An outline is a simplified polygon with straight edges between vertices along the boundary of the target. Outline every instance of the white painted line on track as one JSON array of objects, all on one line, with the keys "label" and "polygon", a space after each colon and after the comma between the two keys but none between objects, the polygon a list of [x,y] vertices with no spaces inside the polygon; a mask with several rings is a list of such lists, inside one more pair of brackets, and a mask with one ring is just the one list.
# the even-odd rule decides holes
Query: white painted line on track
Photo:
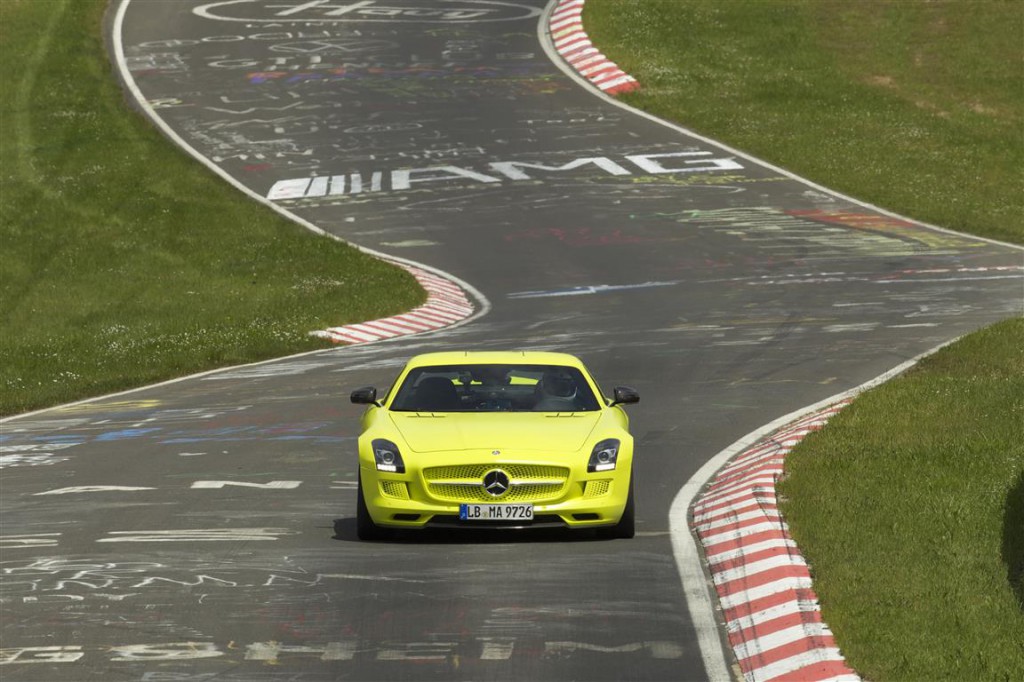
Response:
[{"label": "white painted line on track", "polygon": [[112,31],[112,40],[116,65],[121,78],[138,105],[163,134],[194,158],[249,198],[263,205],[312,232],[346,243],[367,254],[412,271],[422,285],[431,277],[438,278],[437,294],[446,289],[461,302],[472,309],[472,305],[462,292],[467,292],[479,303],[479,309],[473,314],[462,315],[464,319],[450,322],[446,327],[450,328],[471,322],[487,314],[491,307],[486,297],[473,286],[452,274],[435,267],[408,259],[387,254],[355,244],[325,230],[251,190],[193,147],[170,127],[149,103],[136,82],[126,62],[122,33],[125,14],[131,0],[122,0],[117,8]]},{"label": "white painted line on track", "polygon": [[[783,416],[740,439],[708,460],[678,492],[669,512],[669,525],[674,554],[683,585],[691,618],[698,633],[698,640],[709,678],[713,680],[729,680],[729,659],[724,648],[725,644],[719,635],[721,612],[716,608],[712,590],[713,581],[707,575],[696,535],[691,533],[690,509],[706,485],[736,456],[745,453],[767,436],[776,432],[790,447],[795,444],[791,431],[808,432],[801,420],[821,412],[834,412],[835,406],[904,372],[925,357],[956,341],[952,339],[905,362],[861,385]],[[752,588],[744,592],[721,599],[722,607],[728,609],[789,589],[810,589],[810,578],[792,576]],[[712,562],[716,564],[773,546],[785,546],[798,553],[795,543],[788,539],[776,539],[736,546],[713,555]],[[740,500],[751,495],[750,490],[717,497],[707,496],[715,501]],[[822,653],[824,660],[842,662],[836,648]],[[748,528],[732,533],[740,538],[749,537]],[[770,492],[774,498],[774,480],[769,479]],[[773,671],[779,667],[771,664],[764,670]],[[769,679],[758,674],[748,679]],[[779,520],[764,525],[778,527]],[[758,487],[766,485],[759,479],[755,479]],[[705,542],[710,545],[715,538],[705,538]],[[705,509],[710,503],[702,498]]]},{"label": "white painted line on track", "polygon": [[[349,242],[324,230],[250,190],[187,143],[159,116],[143,95],[126,64],[122,35],[124,16],[131,0],[121,0],[115,15],[111,38],[117,69],[134,100],[164,135],[213,172],[248,197],[317,234],[347,243],[360,251],[407,269],[421,270],[425,279],[431,274],[437,278],[438,287],[447,286],[449,294],[460,302],[465,298],[463,292],[468,292],[478,304],[475,312],[440,328],[432,325],[414,323],[412,319],[406,320],[408,327],[421,329],[403,334],[399,338],[416,333],[430,333],[450,330],[477,320],[490,312],[491,304],[484,294],[471,284],[450,273],[426,264],[380,252]],[[339,351],[321,349],[250,363],[218,368],[164,381],[0,418],[0,424],[49,412],[99,401],[249,367],[253,367],[325,353],[333,353]],[[362,343],[371,339],[353,339],[350,343]],[[387,341],[390,337],[371,340],[379,343]],[[402,321],[404,316],[398,315],[392,321]],[[438,301],[438,309],[443,305]]]},{"label": "white painted line on track", "polygon": [[[732,457],[763,436],[794,420],[881,383],[904,371],[923,357],[952,342],[952,340],[915,358],[856,388],[780,418],[741,439],[709,460],[681,489],[673,502],[669,517],[673,550],[683,582],[683,589],[698,638],[708,675],[711,680],[729,680],[728,664],[725,659],[717,621],[698,549],[688,530],[688,509],[696,495],[717,470]],[[127,86],[142,108],[164,134],[237,189],[313,232],[337,238],[246,188],[183,141],[150,107],[126,67],[121,36],[124,14],[130,0],[123,0],[118,7],[112,36],[118,68]],[[538,35],[549,58],[570,77],[610,103],[652,121],[766,167],[811,187],[886,215],[901,218],[896,214],[827,189],[720,143],[626,105],[598,91],[556,57],[542,20],[538,26]],[[481,302],[481,310],[459,324],[464,324],[487,313],[491,306],[484,296],[470,285],[449,274],[428,266],[354,245],[364,252],[392,261],[426,269],[458,283]],[[72,405],[87,403],[230,370],[236,367],[214,370],[109,395],[92,398],[0,420],[2,422]],[[937,231],[1016,249],[1024,247],[970,235],[912,220],[916,224]],[[312,351],[242,366],[255,366],[322,352]],[[787,659],[771,666],[773,672],[784,672],[792,664]],[[820,660],[835,661],[838,650],[829,650]],[[544,15],[549,18],[556,0],[552,0]],[[715,555],[718,560],[732,552]],[[775,545],[776,541],[768,541],[763,545]]]},{"label": "white painted line on track", "polygon": [[[689,529],[689,510],[700,492],[716,472],[763,437],[812,414],[884,382],[908,369],[920,360],[957,340],[952,339],[855,388],[786,415],[743,437],[705,463],[679,491],[672,504],[669,515],[670,536],[691,620],[695,629],[708,678],[714,682],[731,680],[729,657],[726,653],[727,642],[723,639],[711,591],[711,582],[705,571],[697,541]],[[559,34],[567,23],[563,22],[556,28],[551,25],[552,16],[560,4],[560,0],[551,0],[545,9],[538,27],[538,38],[549,59],[564,73],[591,94],[618,108],[771,170],[815,190],[890,217],[938,232],[1023,251],[1023,246],[968,234],[918,221],[840,193],[722,143],[628,105],[598,89],[576,70],[581,66],[568,64],[561,58],[552,33]],[[752,491],[761,491],[763,480],[748,481],[748,490],[702,500],[704,509],[729,499],[749,496]],[[768,679],[764,674],[782,674],[795,668],[780,662],[759,671],[749,679]],[[730,548],[715,557],[720,561],[749,550]],[[843,663],[837,649],[824,654],[824,660]],[[769,476],[766,489],[774,498],[774,480]],[[837,671],[838,679],[859,679]],[[807,656],[789,664],[802,664]],[[786,545],[795,548],[795,543],[785,540]],[[592,52],[603,57],[594,47]],[[767,540],[773,544],[781,540]]]},{"label": "white painted line on track", "polygon": [[[775,671],[781,660],[793,668],[787,671],[805,679],[819,677],[821,660],[827,656],[831,663],[826,675],[839,674],[858,679],[842,657],[830,630],[822,619],[806,562],[794,544],[790,551],[754,552],[752,548],[761,546],[760,538],[740,531],[776,525],[779,516],[776,509],[760,508],[748,512],[749,506],[742,498],[717,512],[725,512],[712,522],[701,522],[695,515],[690,522],[691,529],[698,537],[706,550],[725,539],[747,554],[730,561],[709,561],[709,568],[716,593],[725,612],[724,618],[730,644],[745,680],[768,679],[764,670]],[[763,460],[774,455],[785,457],[810,432],[821,428],[852,399],[846,398],[763,438],[721,470],[704,491],[702,498],[711,496],[722,487],[735,488],[735,481],[744,479],[743,472],[753,469],[765,471]],[[735,528],[735,536],[713,534],[718,528]],[[771,488],[774,492],[774,479],[782,474],[782,467],[774,467]],[[778,533],[790,540],[784,524],[780,524]],[[772,508],[776,500],[772,491]]]},{"label": "white painted line on track", "polygon": [[623,102],[597,88],[577,72],[575,68],[563,60],[554,43],[551,28],[551,17],[561,0],[550,0],[543,13],[537,27],[537,35],[542,47],[551,62],[570,78],[590,93],[612,105],[645,119],[759,165],[800,183],[812,189],[871,210],[883,215],[939,232],[1009,248],[1024,252],[1024,246],[964,233],[909,218],[858,199],[840,193],[809,180],[754,156],[702,135],[675,123],[660,118]]}]

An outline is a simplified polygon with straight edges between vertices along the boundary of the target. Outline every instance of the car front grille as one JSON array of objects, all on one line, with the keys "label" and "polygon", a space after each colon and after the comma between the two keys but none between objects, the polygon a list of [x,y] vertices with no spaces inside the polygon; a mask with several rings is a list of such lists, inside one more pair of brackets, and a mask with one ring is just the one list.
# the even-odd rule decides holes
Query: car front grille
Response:
[{"label": "car front grille", "polygon": [[590,498],[599,497],[608,493],[610,486],[610,480],[597,480],[595,481],[590,481],[586,483],[584,498]]},{"label": "car front grille", "polygon": [[[489,502],[493,503],[514,502],[541,502],[556,499],[563,494],[570,472],[569,468],[549,465],[515,464],[479,464],[471,465],[430,467],[423,470],[427,491],[435,499],[450,502]],[[508,492],[500,496],[492,496],[483,488],[483,478],[487,473],[497,469],[504,471],[508,476],[511,484]]]},{"label": "car front grille", "polygon": [[380,482],[382,491],[385,496],[401,499],[409,499],[408,485],[405,482],[385,480]]}]

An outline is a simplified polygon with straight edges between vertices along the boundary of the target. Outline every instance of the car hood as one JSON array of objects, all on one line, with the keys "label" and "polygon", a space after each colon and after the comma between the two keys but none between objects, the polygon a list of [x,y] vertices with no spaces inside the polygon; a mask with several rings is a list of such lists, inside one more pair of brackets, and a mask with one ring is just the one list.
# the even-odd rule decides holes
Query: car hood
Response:
[{"label": "car hood", "polygon": [[575,452],[582,448],[601,417],[601,411],[578,413],[514,413],[508,412],[486,413],[393,413],[389,416],[404,440],[414,452],[428,452],[472,450],[530,450],[552,452]]}]

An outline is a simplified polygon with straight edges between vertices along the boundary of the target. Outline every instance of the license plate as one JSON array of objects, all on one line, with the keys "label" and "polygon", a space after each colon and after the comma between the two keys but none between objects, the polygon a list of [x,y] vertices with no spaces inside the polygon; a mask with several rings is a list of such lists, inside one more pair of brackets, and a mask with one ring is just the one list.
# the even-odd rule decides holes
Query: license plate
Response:
[{"label": "license plate", "polygon": [[533,521],[533,504],[461,504],[459,518],[464,521]]}]

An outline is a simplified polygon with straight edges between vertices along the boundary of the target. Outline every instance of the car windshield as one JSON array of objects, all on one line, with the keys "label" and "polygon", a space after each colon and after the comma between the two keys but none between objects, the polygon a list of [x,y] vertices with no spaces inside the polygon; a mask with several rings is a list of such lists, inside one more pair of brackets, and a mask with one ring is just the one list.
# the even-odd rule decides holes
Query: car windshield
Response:
[{"label": "car windshield", "polygon": [[600,409],[598,401],[581,371],[575,367],[551,365],[474,364],[418,367],[411,370],[399,388],[390,409],[394,411],[439,412],[563,412],[595,411]]}]

